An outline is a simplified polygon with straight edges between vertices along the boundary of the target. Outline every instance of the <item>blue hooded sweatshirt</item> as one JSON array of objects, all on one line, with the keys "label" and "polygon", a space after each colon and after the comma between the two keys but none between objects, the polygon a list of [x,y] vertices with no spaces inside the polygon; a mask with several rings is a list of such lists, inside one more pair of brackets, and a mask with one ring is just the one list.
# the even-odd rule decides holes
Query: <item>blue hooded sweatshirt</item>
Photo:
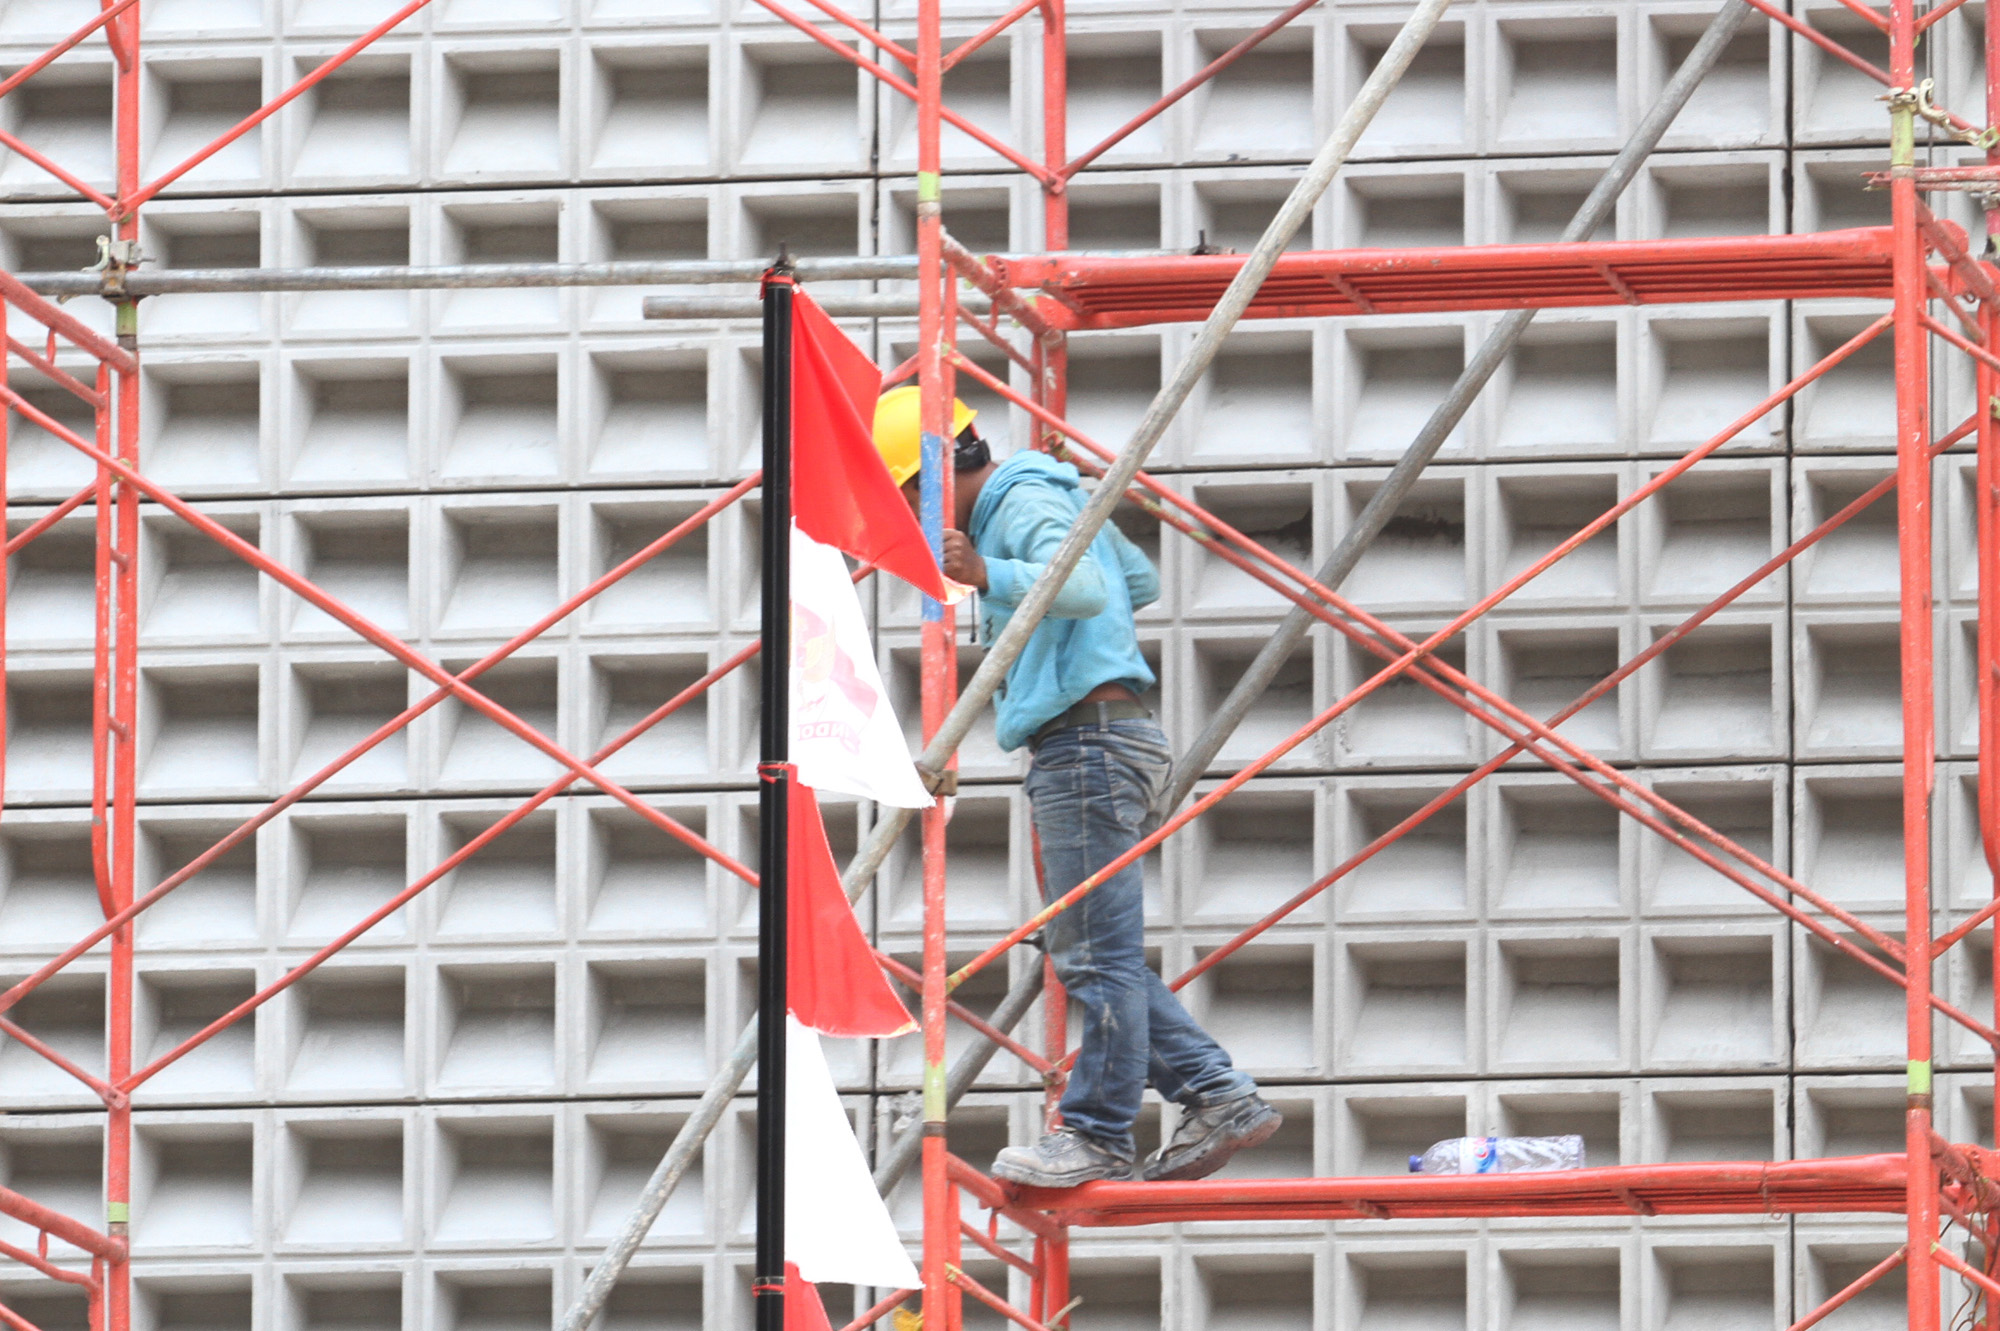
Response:
[{"label": "blue hooded sweatshirt", "polygon": [[[1141,694],[1156,678],[1141,654],[1133,624],[1134,612],[1159,598],[1159,576],[1144,554],[1111,523],[1106,524],[1074,569],[1007,675],[996,702],[998,743],[1005,751],[1020,748],[1040,729],[1103,684],[1119,683]],[[986,640],[993,641],[1050,560],[1087,502],[1074,466],[1025,449],[1005,460],[983,485],[969,520],[967,535],[986,563],[988,586],[981,599]]]}]

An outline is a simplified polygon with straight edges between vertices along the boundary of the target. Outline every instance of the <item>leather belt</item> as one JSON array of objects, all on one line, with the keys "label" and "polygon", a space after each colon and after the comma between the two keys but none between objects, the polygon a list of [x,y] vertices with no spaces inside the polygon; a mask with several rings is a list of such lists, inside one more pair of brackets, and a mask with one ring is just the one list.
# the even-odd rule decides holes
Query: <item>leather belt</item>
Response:
[{"label": "leather belt", "polygon": [[1037,746],[1057,731],[1087,725],[1102,725],[1121,720],[1150,719],[1152,714],[1148,708],[1138,702],[1122,699],[1077,703],[1037,730],[1031,738],[1031,746]]}]

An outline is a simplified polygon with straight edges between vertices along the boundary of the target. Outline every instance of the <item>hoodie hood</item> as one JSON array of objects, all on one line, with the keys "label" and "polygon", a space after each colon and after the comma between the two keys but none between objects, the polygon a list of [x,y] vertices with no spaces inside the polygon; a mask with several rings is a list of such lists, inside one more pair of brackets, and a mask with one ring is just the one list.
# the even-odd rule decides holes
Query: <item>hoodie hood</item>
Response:
[{"label": "hoodie hood", "polygon": [[1080,474],[1073,465],[1032,449],[1022,449],[1003,461],[982,487],[969,520],[967,535],[977,546],[985,529],[1007,494],[1017,486],[1031,481],[1050,484],[1066,491],[1080,491]]}]

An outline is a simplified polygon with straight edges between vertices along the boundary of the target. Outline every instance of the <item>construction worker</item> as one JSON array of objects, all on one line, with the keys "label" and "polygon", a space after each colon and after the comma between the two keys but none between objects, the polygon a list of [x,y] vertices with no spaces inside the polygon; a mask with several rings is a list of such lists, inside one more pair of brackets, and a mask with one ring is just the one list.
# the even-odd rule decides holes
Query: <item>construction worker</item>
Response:
[{"label": "construction worker", "polygon": [[[1183,1109],[1172,1139],[1143,1162],[1138,1175],[1147,1180],[1195,1179],[1212,1174],[1239,1151],[1269,1139],[1283,1119],[1145,962],[1143,867],[1134,862],[1050,922],[1046,940],[1058,975],[1083,1018],[1082,1044],[1061,1101],[1062,1125],[1031,1146],[1006,1148],[994,1160],[994,1175],[1020,1184],[1055,1187],[1134,1176],[1134,1127],[1147,1081]],[[1133,613],[1159,597],[1158,575],[1143,553],[1108,523],[1076,566],[1009,671],[996,701],[998,741],[1008,751],[1027,745],[1034,754],[1025,786],[1039,836],[1045,896],[1052,901],[1137,844],[1168,778],[1172,753],[1139,695],[1156,681],[1139,650]],[[974,411],[953,401],[955,505],[942,539],[945,575],[979,590],[987,640],[992,640],[1041,573],[1085,505],[1076,468],[1039,452],[1022,449],[998,464],[973,426]],[[882,395],[875,419],[875,444],[914,509],[918,505],[920,458],[919,389],[909,385]]]}]

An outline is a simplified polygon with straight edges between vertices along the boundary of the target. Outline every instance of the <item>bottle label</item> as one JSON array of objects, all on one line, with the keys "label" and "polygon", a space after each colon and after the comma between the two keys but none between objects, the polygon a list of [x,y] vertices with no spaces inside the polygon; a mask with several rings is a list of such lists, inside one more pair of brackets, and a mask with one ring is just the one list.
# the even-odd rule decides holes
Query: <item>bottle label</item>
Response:
[{"label": "bottle label", "polygon": [[1482,1174],[1499,1172],[1498,1139],[1494,1137],[1462,1138],[1459,1144],[1459,1173],[1464,1174]]}]

